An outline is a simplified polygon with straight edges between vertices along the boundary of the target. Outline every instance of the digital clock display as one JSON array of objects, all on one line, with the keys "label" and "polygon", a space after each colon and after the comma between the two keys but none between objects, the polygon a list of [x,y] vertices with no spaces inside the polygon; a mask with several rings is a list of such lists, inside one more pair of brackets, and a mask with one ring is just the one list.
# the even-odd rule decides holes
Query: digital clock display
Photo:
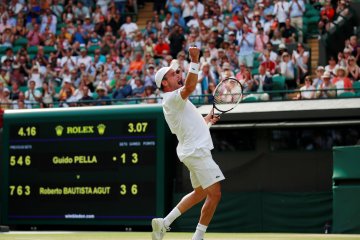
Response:
[{"label": "digital clock display", "polygon": [[66,111],[41,111],[29,112],[21,111],[5,113],[4,135],[3,188],[8,190],[2,195],[5,208],[3,214],[3,222],[10,224],[119,224],[148,225],[152,218],[163,214],[164,188],[163,169],[165,124],[160,107],[148,107],[132,109],[119,107],[117,108],[100,108],[70,109]]}]

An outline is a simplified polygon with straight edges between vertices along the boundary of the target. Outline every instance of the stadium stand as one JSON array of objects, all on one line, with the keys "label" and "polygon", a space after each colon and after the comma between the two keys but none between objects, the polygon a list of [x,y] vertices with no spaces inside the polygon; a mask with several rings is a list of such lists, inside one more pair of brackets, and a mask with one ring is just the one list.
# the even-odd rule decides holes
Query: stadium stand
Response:
[{"label": "stadium stand", "polygon": [[[276,1],[267,0],[255,1],[214,0],[170,1],[158,1],[150,2],[130,0],[126,1],[94,0],[48,0],[40,2],[36,0],[12,0],[0,6],[0,57],[1,61],[0,86],[0,107],[6,109],[42,107],[71,107],[78,106],[104,104],[98,92],[105,88],[105,96],[110,100],[105,104],[160,103],[162,94],[155,86],[154,77],[156,70],[163,66],[167,66],[174,59],[179,62],[182,75],[185,79],[189,61],[186,57],[188,47],[195,44],[202,50],[202,65],[206,62],[210,65],[211,77],[204,77],[192,99],[198,105],[207,103],[210,83],[216,84],[226,76],[224,66],[229,63],[231,75],[236,76],[244,86],[251,85],[248,94],[256,94],[260,92],[268,92],[270,97],[261,99],[248,97],[244,102],[293,99],[294,93],[304,86],[304,78],[309,75],[316,80],[316,69],[320,64],[330,74],[336,88],[346,90],[337,96],[359,97],[359,45],[357,36],[348,31],[337,44],[335,70],[326,66],[329,58],[334,54],[330,41],[335,37],[340,28],[352,28],[354,12],[347,0],[331,1],[310,1],[296,0],[284,1],[286,7],[283,12],[278,9]],[[260,64],[266,67],[266,75],[272,78],[272,93],[262,88],[263,83],[258,81]],[[323,81],[321,77],[313,82],[315,90],[324,91],[320,87]],[[291,55],[291,62],[282,63],[282,55],[285,51]],[[339,67],[345,67],[344,76],[338,77],[336,73]],[[29,91],[30,81],[35,81],[35,91]],[[355,66],[349,63],[349,56],[355,57]],[[250,76],[245,76],[241,64],[250,72]],[[294,80],[295,85],[293,90],[287,83]],[[125,94],[123,88],[132,89]],[[321,54],[321,48],[325,48],[325,54]],[[285,66],[282,72],[280,66]]]}]

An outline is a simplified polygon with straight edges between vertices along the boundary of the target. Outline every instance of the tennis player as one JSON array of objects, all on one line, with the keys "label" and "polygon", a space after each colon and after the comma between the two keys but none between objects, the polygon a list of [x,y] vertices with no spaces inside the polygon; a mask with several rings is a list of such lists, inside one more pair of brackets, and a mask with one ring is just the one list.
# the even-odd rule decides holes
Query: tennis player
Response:
[{"label": "tennis player", "polygon": [[195,205],[205,199],[201,212],[200,218],[194,234],[191,240],[202,240],[219,202],[221,198],[221,187],[220,182],[225,178],[219,167],[212,158],[211,151],[213,145],[209,129],[207,125],[210,121],[213,125],[218,121],[219,117],[213,117],[210,113],[205,117],[202,116],[188,98],[195,89],[198,79],[199,63],[199,56],[200,50],[196,47],[189,47],[189,54],[191,61],[184,85],[182,82],[180,74],[176,73],[178,66],[177,64],[173,64],[168,67],[164,67],[158,70],[155,76],[156,85],[164,92],[162,105],[165,118],[173,134],[176,134],[178,140],[177,153],[178,157],[190,171],[190,177],[192,186],[194,190],[182,198],[175,208],[164,218],[156,218],[152,220],[152,240],[162,240],[166,232],[170,230],[171,223],[182,214]]}]

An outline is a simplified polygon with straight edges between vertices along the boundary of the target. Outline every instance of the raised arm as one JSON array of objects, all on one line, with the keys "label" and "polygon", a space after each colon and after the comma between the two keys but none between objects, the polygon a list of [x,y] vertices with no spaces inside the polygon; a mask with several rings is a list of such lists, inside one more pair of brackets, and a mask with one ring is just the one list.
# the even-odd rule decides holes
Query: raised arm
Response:
[{"label": "raised arm", "polygon": [[189,48],[189,54],[191,61],[189,68],[189,71],[185,80],[185,84],[181,91],[181,97],[186,100],[195,89],[197,84],[198,79],[199,63],[199,58],[200,50],[196,47],[195,46]]}]

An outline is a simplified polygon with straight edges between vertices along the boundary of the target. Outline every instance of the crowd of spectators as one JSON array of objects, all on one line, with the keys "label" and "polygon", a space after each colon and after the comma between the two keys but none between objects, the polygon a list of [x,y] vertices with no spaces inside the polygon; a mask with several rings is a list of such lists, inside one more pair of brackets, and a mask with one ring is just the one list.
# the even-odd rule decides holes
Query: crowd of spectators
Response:
[{"label": "crowd of spectators", "polygon": [[[223,79],[231,76],[235,77],[243,84],[245,93],[267,101],[273,95],[264,93],[273,89],[273,76],[284,76],[287,88],[305,90],[293,98],[317,98],[333,97],[343,91],[351,91],[352,84],[360,79],[358,66],[360,50],[356,36],[352,36],[345,44],[345,50],[336,57],[329,58],[329,66],[317,68],[317,78],[313,81],[310,76],[309,61],[309,51],[304,47],[303,18],[306,7],[304,0],[202,0],[179,0],[155,1],[153,17],[147,23],[145,29],[140,29],[135,20],[142,17],[130,13],[134,12],[134,0],[12,0],[8,3],[0,4],[0,50],[1,54],[0,83],[0,103],[2,108],[12,109],[29,108],[38,106],[43,108],[100,105],[135,102],[140,103],[155,103],[161,101],[161,92],[156,87],[154,78],[158,68],[170,65],[172,61],[177,61],[184,79],[189,63],[187,52],[189,46],[195,45],[201,49],[201,69],[197,88],[193,95],[202,95],[211,94],[216,85]],[[322,2],[313,2],[320,7],[321,20],[326,28],[339,10],[332,14],[326,9],[333,4],[328,0]],[[289,51],[288,46],[295,43],[296,49]],[[344,3],[340,0],[337,7]]]}]

